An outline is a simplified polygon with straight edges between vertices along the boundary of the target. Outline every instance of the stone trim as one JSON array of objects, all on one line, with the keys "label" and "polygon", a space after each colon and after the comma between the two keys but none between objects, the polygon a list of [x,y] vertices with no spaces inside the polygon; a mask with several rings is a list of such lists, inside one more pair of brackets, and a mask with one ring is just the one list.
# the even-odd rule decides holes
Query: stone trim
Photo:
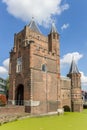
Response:
[{"label": "stone trim", "polygon": [[36,101],[30,100],[28,101],[27,99],[25,102],[24,100],[24,105],[27,106],[36,107],[34,106],[39,106],[40,105],[40,101]]}]

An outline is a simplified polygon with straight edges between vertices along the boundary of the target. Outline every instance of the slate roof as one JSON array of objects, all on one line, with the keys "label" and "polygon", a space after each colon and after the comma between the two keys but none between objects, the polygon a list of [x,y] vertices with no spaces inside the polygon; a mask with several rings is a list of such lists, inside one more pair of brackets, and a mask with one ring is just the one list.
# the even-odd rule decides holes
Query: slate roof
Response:
[{"label": "slate roof", "polygon": [[74,59],[73,58],[70,69],[69,74],[72,73],[79,73],[79,71]]},{"label": "slate roof", "polygon": [[53,21],[50,33],[57,33],[57,29],[54,22]]},{"label": "slate roof", "polygon": [[32,19],[29,25],[28,25],[30,29],[36,32],[41,34],[41,32],[38,27],[35,21],[34,22],[34,18],[32,18]]}]

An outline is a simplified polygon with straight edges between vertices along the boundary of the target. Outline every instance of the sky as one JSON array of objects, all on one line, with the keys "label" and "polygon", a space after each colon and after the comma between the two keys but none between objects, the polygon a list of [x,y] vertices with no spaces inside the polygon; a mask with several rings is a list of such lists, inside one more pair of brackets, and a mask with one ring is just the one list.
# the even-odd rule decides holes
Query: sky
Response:
[{"label": "sky", "polygon": [[61,76],[66,76],[69,71],[71,62],[73,56],[78,68],[81,75],[82,90],[87,90],[87,12],[87,0],[81,1],[83,0],[0,0],[0,77],[4,78],[5,80],[8,76],[9,64],[9,53],[13,47],[14,41],[14,34],[20,31],[24,28],[25,25],[28,25],[32,18],[33,16],[42,33],[47,36],[50,31],[52,21],[53,22],[54,21],[59,34],[60,34],[60,51],[61,71]]}]

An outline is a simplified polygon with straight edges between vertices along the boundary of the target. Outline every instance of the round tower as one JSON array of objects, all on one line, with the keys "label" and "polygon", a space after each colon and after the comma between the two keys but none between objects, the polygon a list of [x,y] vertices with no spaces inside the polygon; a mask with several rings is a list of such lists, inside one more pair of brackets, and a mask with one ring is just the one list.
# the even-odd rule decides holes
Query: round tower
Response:
[{"label": "round tower", "polygon": [[82,103],[82,99],[81,86],[81,75],[78,69],[76,64],[75,63],[74,59],[73,58],[70,69],[69,74],[66,75],[71,79],[71,103],[72,107],[71,105],[72,111],[82,111],[83,107]]}]

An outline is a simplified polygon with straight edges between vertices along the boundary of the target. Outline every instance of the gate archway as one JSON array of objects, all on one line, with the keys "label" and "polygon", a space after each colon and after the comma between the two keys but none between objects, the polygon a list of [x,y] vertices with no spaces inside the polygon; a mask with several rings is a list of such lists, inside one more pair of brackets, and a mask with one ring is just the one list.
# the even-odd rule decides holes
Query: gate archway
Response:
[{"label": "gate archway", "polygon": [[24,87],[21,83],[20,86],[19,84],[16,90],[16,105],[24,105]]},{"label": "gate archway", "polygon": [[70,107],[66,105],[64,106],[63,107],[65,112],[70,112]]}]

